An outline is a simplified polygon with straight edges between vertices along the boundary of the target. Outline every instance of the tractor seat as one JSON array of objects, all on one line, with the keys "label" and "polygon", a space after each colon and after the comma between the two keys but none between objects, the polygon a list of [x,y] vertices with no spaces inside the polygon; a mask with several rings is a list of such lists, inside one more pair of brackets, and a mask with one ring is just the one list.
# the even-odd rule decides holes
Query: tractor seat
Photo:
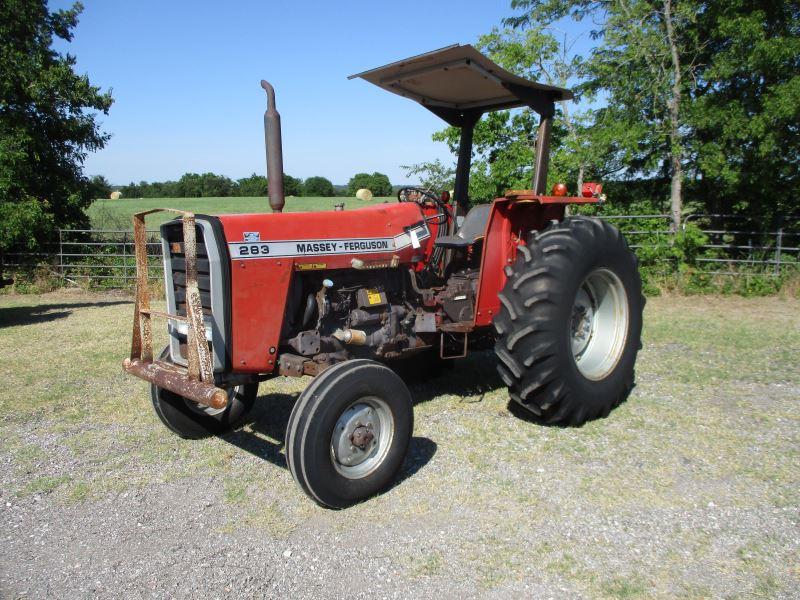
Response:
[{"label": "tractor seat", "polygon": [[471,246],[476,240],[484,235],[491,208],[491,204],[481,204],[471,208],[467,214],[455,235],[445,236],[440,237],[435,240],[435,246],[450,249],[462,249]]}]

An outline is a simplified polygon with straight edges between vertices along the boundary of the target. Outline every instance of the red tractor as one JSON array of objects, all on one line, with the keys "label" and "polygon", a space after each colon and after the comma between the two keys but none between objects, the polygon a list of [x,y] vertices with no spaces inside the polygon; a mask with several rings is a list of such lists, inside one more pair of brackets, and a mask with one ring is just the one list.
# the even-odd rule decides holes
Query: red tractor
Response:
[{"label": "red tractor", "polygon": [[[617,229],[595,218],[565,216],[566,205],[599,202],[600,185],[585,183],[579,197],[566,196],[562,187],[547,195],[548,146],[555,102],[573,98],[568,90],[531,82],[505,71],[472,47],[456,45],[355,75],[387,90],[416,101],[461,131],[454,196],[413,188],[400,189],[397,202],[344,211],[284,213],[280,124],[272,86],[262,80],[267,96],[265,131],[271,214],[203,216],[180,211],[182,218],[161,225],[167,313],[150,309],[144,213],[136,214],[137,289],[131,357],[124,361],[124,370],[150,382],[155,411],[168,428],[185,439],[223,433],[235,425],[254,403],[259,382],[280,375],[314,377],[292,409],[285,438],[286,461],[294,478],[312,499],[325,507],[345,507],[375,494],[389,484],[404,461],[413,428],[412,398],[396,367],[404,361],[438,362],[465,357],[469,351],[494,346],[498,371],[513,400],[545,422],[576,425],[604,415],[627,397],[634,383],[634,364],[640,344],[643,302],[636,258]],[[474,126],[485,112],[527,106],[540,115],[532,189],[512,191],[488,204],[470,205],[467,194]],[[156,357],[152,352],[151,317],[166,317],[170,344]]]}]

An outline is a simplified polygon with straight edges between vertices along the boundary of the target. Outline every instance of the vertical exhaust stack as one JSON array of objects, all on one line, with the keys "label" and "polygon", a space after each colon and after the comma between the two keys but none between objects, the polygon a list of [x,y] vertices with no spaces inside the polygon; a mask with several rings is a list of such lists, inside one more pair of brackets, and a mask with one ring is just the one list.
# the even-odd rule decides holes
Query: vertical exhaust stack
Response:
[{"label": "vertical exhaust stack", "polygon": [[261,86],[267,93],[267,109],[264,114],[264,124],[267,170],[269,203],[273,212],[282,212],[285,202],[283,175],[282,144],[281,133],[280,116],[276,109],[275,95],[273,86],[265,80],[261,80]]}]

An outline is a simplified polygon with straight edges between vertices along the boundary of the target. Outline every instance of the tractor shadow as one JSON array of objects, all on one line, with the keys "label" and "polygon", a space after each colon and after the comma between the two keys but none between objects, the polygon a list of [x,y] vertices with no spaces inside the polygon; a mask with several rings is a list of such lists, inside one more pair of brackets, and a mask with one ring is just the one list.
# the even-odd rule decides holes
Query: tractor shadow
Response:
[{"label": "tractor shadow", "polygon": [[[253,408],[238,430],[220,437],[226,442],[248,452],[258,458],[281,468],[288,469],[285,456],[285,434],[291,411],[300,394],[271,393],[259,396]],[[414,436],[411,440],[405,462],[390,488],[394,487],[411,477],[431,461],[437,449],[437,445],[429,438]]]},{"label": "tractor shadow", "polygon": [[[497,359],[493,350],[472,351],[463,359],[456,359],[437,364],[417,365],[415,369],[395,369],[407,384],[413,396],[415,405],[432,400],[441,395],[453,395],[470,398],[469,402],[482,402],[485,394],[500,390],[505,390],[506,386],[497,372]],[[506,407],[510,414],[519,419],[533,425],[558,429],[564,428],[575,429],[581,427],[569,424],[552,423],[533,413],[509,398]]]},{"label": "tractor shadow", "polygon": [[15,326],[20,326],[52,322],[70,316],[74,310],[84,308],[99,308],[124,304],[132,304],[131,300],[116,300],[112,301],[86,302],[51,304],[43,304],[31,306],[5,307],[0,309],[0,328]]},{"label": "tractor shadow", "polygon": [[506,387],[496,371],[496,358],[492,350],[472,352],[466,357],[433,364],[428,368],[422,368],[413,373],[397,370],[408,386],[416,404],[424,403],[442,395],[453,395],[465,397],[479,397],[477,402],[482,401],[485,394]]},{"label": "tractor shadow", "polygon": [[254,456],[284,469],[288,468],[283,450],[285,445],[285,433],[290,414],[299,394],[270,393],[265,395],[259,395],[252,410],[248,414],[245,419],[235,431],[225,435],[221,439],[239,448],[248,452]]}]

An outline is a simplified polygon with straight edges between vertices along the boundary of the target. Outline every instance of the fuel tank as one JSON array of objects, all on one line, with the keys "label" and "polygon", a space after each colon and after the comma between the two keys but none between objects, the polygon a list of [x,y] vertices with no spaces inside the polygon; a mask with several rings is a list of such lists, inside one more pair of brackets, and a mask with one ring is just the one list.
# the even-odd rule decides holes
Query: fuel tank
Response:
[{"label": "fuel tank", "polygon": [[435,234],[425,220],[422,208],[414,203],[388,203],[346,211],[227,215],[219,215],[230,259],[231,365],[234,371],[252,373],[268,373],[273,371],[277,363],[277,352],[290,283],[297,272],[316,270],[385,268],[424,263],[431,250]]}]

